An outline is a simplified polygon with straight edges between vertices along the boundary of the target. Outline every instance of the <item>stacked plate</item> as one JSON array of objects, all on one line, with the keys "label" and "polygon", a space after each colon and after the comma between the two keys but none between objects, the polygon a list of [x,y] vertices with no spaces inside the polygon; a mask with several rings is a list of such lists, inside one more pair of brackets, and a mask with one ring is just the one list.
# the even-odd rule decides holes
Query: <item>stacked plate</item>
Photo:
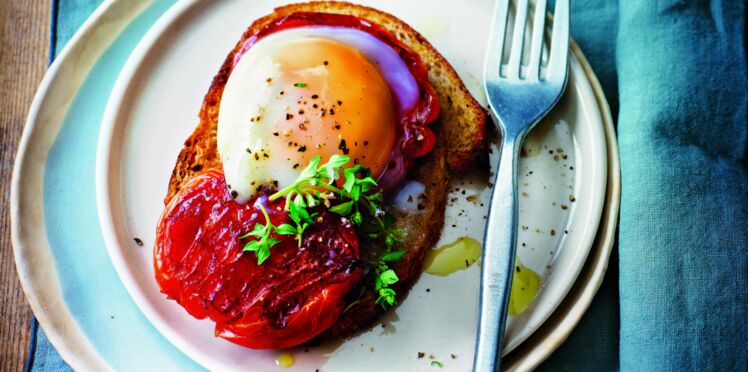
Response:
[{"label": "stacked plate", "polygon": [[[272,11],[274,1],[137,0],[105,2],[79,30],[51,67],[33,103],[15,166],[12,195],[13,239],[19,275],[32,307],[48,336],[68,363],[78,369],[154,369],[269,370],[276,367],[279,351],[248,350],[213,337],[212,322],[196,320],[160,293],[153,276],[152,255],[155,227],[176,155],[197,121],[197,112],[214,73],[247,26],[255,19]],[[604,276],[617,219],[620,185],[616,142],[608,107],[595,76],[576,45],[572,44],[569,88],[558,106],[527,140],[520,163],[520,221],[518,261],[522,274],[515,277],[516,292],[505,336],[505,367],[522,370],[536,366],[563,342],[588,307]],[[340,342],[289,350],[296,360],[291,370],[419,370],[432,368],[433,361],[449,370],[470,370],[475,338],[480,262],[446,276],[423,274],[405,301],[370,329]],[[451,62],[476,98],[485,104],[480,78],[493,1],[471,0],[455,8],[450,1],[369,1],[362,2],[400,17],[424,35]],[[489,173],[479,171],[452,181],[446,222],[439,246],[467,237],[482,241],[486,200],[490,194]]]}]

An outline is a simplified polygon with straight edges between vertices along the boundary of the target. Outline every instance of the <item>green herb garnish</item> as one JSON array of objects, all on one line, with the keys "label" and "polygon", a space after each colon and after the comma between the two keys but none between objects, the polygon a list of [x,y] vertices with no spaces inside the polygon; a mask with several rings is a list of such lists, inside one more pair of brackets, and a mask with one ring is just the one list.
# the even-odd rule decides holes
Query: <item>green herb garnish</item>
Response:
[{"label": "green herb garnish", "polygon": [[[334,154],[327,163],[320,165],[321,156],[314,157],[292,184],[270,196],[270,201],[286,196],[286,208],[294,221],[309,221],[303,213],[307,207],[313,207],[319,205],[325,205],[332,212],[342,216],[355,225],[361,227],[367,237],[371,239],[382,238],[385,242],[388,251],[401,240],[402,231],[394,228],[394,217],[382,210],[383,195],[376,188],[379,184],[372,178],[370,170],[359,165],[351,168],[341,168],[350,160],[348,156]],[[341,174],[346,178],[343,185],[340,189],[334,184]],[[340,201],[337,205],[332,206],[330,201],[336,199]],[[303,226],[297,222],[297,227],[303,231]],[[364,214],[368,215],[365,225]]]},{"label": "green herb garnish", "polygon": [[294,86],[297,87],[301,88],[306,87],[307,87],[308,84],[304,83],[295,83]]},{"label": "green herb garnish", "polygon": [[280,239],[269,237],[274,233],[280,235],[298,235],[300,240],[300,234],[292,225],[284,223],[278,226],[273,225],[270,219],[266,208],[260,204],[260,208],[265,218],[266,224],[256,223],[252,231],[240,237],[241,240],[250,237],[255,237],[260,239],[250,241],[244,246],[243,251],[252,251],[256,253],[259,266],[270,256],[270,248],[280,242]]},{"label": "green herb garnish", "polygon": [[374,266],[374,271],[376,276],[374,285],[378,295],[379,296],[375,302],[386,309],[396,303],[396,293],[390,286],[398,281],[399,279],[395,272],[389,266],[389,262],[393,262],[401,259],[405,252],[403,251],[386,251],[378,259]]},{"label": "green herb garnish", "polygon": [[439,361],[435,360],[433,361],[431,361],[430,365],[432,366],[436,366],[440,368],[443,368],[443,364]]},{"label": "green herb garnish", "polygon": [[[271,201],[286,195],[286,208],[296,224],[297,237],[301,242],[301,235],[306,227],[313,222],[314,217],[305,208],[323,205],[331,212],[338,214],[357,227],[369,239],[383,239],[387,248],[373,265],[375,275],[374,286],[379,296],[375,302],[385,308],[395,304],[396,293],[390,286],[400,280],[388,264],[399,260],[405,252],[391,250],[395,245],[401,242],[402,230],[394,228],[395,218],[382,208],[383,196],[377,189],[378,184],[373,178],[370,170],[359,165],[349,168],[342,168],[351,159],[347,156],[335,154],[324,164],[320,165],[321,156],[314,157],[292,184],[270,196]],[[342,173],[345,181],[340,189],[335,183]],[[332,206],[330,200],[339,200],[338,204]]]},{"label": "green herb garnish", "polygon": [[272,224],[267,211],[263,205],[259,205],[264,216],[266,223],[265,225],[258,223],[255,224],[252,231],[240,237],[241,240],[250,237],[260,238],[257,240],[251,240],[244,246],[243,251],[250,251],[255,252],[259,266],[269,257],[271,247],[280,242],[280,239],[270,237],[271,234],[277,230],[277,227]]},{"label": "green herb garnish", "polygon": [[[317,220],[318,214],[312,208],[325,207],[331,212],[339,215],[346,221],[357,227],[364,237],[371,240],[382,239],[387,247],[377,260],[371,263],[374,276],[374,289],[378,295],[376,303],[386,309],[396,303],[396,292],[390,287],[400,279],[390,267],[391,263],[402,258],[405,252],[392,250],[394,246],[402,241],[402,230],[394,228],[396,218],[382,209],[383,197],[369,169],[359,165],[349,168],[342,168],[351,159],[347,156],[336,154],[331,156],[327,163],[320,165],[321,156],[314,157],[293,183],[270,196],[269,202],[285,197],[285,208],[294,224],[285,223],[274,227],[264,207],[260,206],[265,217],[266,225],[257,223],[251,232],[240,238],[255,237],[260,239],[246,243],[244,250],[256,252],[258,264],[262,264],[270,255],[270,248],[279,242],[279,239],[270,236],[274,233],[280,235],[294,235],[301,247],[304,231]],[[345,179],[341,187],[336,182],[341,175]]]}]

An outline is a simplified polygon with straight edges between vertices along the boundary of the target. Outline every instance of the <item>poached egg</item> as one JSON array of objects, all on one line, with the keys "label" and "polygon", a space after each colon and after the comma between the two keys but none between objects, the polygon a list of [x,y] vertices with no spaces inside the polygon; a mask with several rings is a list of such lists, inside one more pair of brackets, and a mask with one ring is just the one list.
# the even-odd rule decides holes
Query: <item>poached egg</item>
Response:
[{"label": "poached egg", "polygon": [[310,26],[279,31],[261,39],[240,58],[230,75],[223,92],[218,117],[217,144],[227,184],[235,200],[241,203],[251,199],[268,184],[280,189],[291,184],[313,157],[320,155],[323,163],[333,154],[347,155],[354,163],[370,168],[375,178],[381,176],[387,168],[397,140],[400,115],[414,107],[420,97],[418,84],[396,51],[372,35],[356,29],[330,26]]}]

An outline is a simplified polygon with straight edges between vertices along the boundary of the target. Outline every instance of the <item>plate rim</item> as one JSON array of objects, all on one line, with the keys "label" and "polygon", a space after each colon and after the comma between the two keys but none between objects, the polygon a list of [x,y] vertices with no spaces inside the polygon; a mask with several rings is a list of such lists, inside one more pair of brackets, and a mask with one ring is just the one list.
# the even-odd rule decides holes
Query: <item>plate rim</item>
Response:
[{"label": "plate rim", "polygon": [[[571,51],[576,55],[589,80],[597,101],[603,123],[606,143],[608,172],[604,202],[597,234],[588,261],[569,292],[551,316],[519,347],[505,357],[507,371],[522,371],[535,369],[566,341],[586,313],[595,297],[605,277],[614,243],[619,220],[621,189],[620,161],[617,138],[610,107],[598,78],[579,46],[572,37],[570,41]],[[584,281],[579,280],[583,276],[589,279]]]},{"label": "plate rim", "polygon": [[[583,240],[584,246],[581,252],[577,252],[578,258],[581,262],[575,266],[571,267],[573,280],[570,285],[561,288],[563,293],[554,304],[551,312],[544,315],[542,322],[534,325],[529,333],[520,338],[510,347],[508,352],[502,356],[506,357],[521,345],[543,326],[555,313],[575,286],[580,275],[587,264],[588,258],[592,254],[605,207],[609,179],[608,168],[608,156],[607,136],[602,108],[598,102],[598,98],[591,79],[579,55],[583,56],[574,40],[570,37],[570,48],[572,52],[569,58],[569,73],[571,73],[572,65],[572,55],[575,59],[586,79],[586,86],[579,87],[578,83],[574,84],[577,89],[588,90],[592,94],[591,101],[583,100],[588,103],[594,103],[594,108],[599,116],[601,127],[592,129],[593,131],[600,130],[599,140],[603,142],[600,151],[594,154],[605,157],[598,160],[603,164],[604,170],[600,176],[603,187],[599,190],[595,189],[592,191],[599,192],[598,198],[588,209],[593,210],[594,219],[591,236]],[[550,12],[546,17],[549,23],[554,19]],[[575,53],[571,45],[576,46],[579,54]],[[565,89],[570,90],[568,82]],[[547,286],[549,282],[545,282],[542,287]],[[578,105],[584,105],[581,101]],[[548,279],[552,278],[553,273]]]},{"label": "plate rim", "polygon": [[[189,341],[174,325],[173,321],[164,317],[162,308],[153,305],[152,291],[143,285],[132,272],[132,262],[125,250],[130,239],[118,227],[126,207],[121,197],[123,191],[121,183],[123,176],[121,166],[125,143],[120,141],[130,119],[132,101],[138,94],[143,78],[139,73],[149,73],[159,66],[155,59],[163,43],[175,39],[174,29],[194,20],[196,9],[212,5],[206,0],[188,0],[178,3],[164,14],[140,41],[128,59],[113,89],[103,117],[96,157],[96,198],[101,228],[110,258],[120,279],[133,300],[152,325],[179,349],[204,367],[213,368],[221,365],[221,360],[212,357],[209,352]],[[592,105],[590,118],[599,117],[590,128],[580,129],[590,134],[592,143],[587,145],[595,158],[601,157],[587,166],[590,178],[598,185],[592,188],[594,198],[586,209],[588,214],[580,216],[580,231],[583,235],[580,246],[573,250],[571,266],[559,276],[571,279],[569,284],[560,284],[558,296],[552,296],[548,309],[537,314],[530,326],[508,345],[507,352],[516,349],[550,318],[571,290],[584,267],[592,250],[604,207],[607,184],[607,146],[601,108],[597,103],[594,89],[578,57],[576,62],[570,61],[570,68],[582,70],[576,85],[580,93],[578,106]]]},{"label": "plate rim", "polygon": [[[113,369],[103,358],[81,330],[66,305],[58,281],[51,283],[46,276],[57,273],[46,233],[43,203],[35,202],[42,199],[44,169],[47,155],[58,134],[51,135],[50,141],[39,141],[39,131],[59,131],[73,99],[62,100],[65,110],[61,116],[49,112],[47,101],[65,95],[57,82],[71,76],[77,92],[91,68],[126,26],[154,0],[135,0],[126,5],[122,1],[106,0],[95,9],[74,34],[49,66],[32,100],[16,154],[11,179],[10,203],[11,235],[15,266],[21,286],[34,315],[52,344],[64,360],[75,370],[90,369],[109,371]],[[83,61],[77,58],[85,54],[86,49],[91,50],[89,42],[98,37],[105,39],[106,46],[95,50]],[[68,68],[68,59],[86,66],[85,73],[76,74]],[[37,191],[30,197],[22,191],[28,177]],[[40,284],[52,289],[53,294],[41,295],[35,290]],[[62,306],[55,307],[56,311],[48,311],[46,300]],[[30,229],[22,223],[28,218],[35,222]],[[55,121],[53,128],[43,125],[45,121]],[[110,26],[109,33],[96,31]],[[118,21],[116,17],[109,17],[112,13],[122,16]]]}]

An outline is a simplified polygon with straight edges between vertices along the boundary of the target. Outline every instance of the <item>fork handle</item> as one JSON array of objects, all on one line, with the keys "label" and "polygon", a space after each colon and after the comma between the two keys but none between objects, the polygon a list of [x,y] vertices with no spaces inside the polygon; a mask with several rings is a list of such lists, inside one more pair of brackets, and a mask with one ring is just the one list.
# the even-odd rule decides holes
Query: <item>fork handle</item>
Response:
[{"label": "fork handle", "polygon": [[522,143],[523,132],[513,136],[504,136],[500,152],[500,161],[498,171],[494,180],[494,187],[488,211],[482,258],[482,269],[480,290],[479,319],[476,350],[473,371],[478,372],[489,372],[498,371],[500,367],[502,343],[516,252],[517,226],[518,222],[517,179],[516,173],[520,148]]}]

